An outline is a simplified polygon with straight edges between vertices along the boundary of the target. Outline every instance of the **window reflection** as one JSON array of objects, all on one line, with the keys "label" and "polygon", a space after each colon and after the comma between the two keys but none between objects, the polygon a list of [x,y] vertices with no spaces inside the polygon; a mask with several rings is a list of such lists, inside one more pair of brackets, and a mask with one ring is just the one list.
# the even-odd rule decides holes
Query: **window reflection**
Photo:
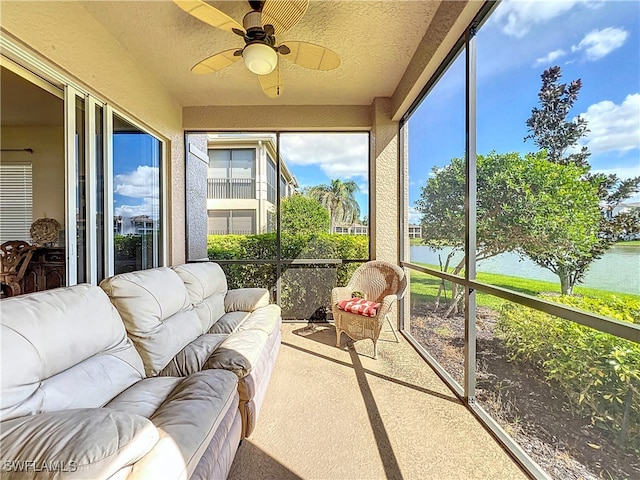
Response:
[{"label": "window reflection", "polygon": [[160,234],[161,230],[160,199],[161,144],[159,140],[141,130],[118,116],[114,116],[113,199],[114,216],[113,220],[115,273],[120,273],[160,266]]}]

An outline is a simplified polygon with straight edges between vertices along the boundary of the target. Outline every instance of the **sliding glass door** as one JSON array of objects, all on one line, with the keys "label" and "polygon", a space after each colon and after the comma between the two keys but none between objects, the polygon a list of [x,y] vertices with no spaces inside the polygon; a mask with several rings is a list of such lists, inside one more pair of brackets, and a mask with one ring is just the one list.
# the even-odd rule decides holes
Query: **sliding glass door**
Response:
[{"label": "sliding glass door", "polygon": [[161,264],[161,207],[160,203],[161,193],[161,141],[118,115],[113,115],[112,121],[113,129],[113,176],[111,188],[113,215],[113,224],[112,228],[114,243],[113,252],[114,274],[157,267]]}]

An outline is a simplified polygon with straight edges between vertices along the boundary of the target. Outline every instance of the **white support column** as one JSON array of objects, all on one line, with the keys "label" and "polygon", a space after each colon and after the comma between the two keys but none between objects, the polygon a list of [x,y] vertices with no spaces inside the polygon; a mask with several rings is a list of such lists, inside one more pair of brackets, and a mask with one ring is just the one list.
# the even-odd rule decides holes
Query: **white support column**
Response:
[{"label": "white support column", "polygon": [[375,98],[372,107],[372,121],[370,164],[370,180],[371,209],[370,216],[371,258],[396,263],[400,260],[399,255],[400,247],[398,229],[400,196],[399,187],[400,172],[399,167],[399,123],[391,119],[391,100],[387,98]]}]

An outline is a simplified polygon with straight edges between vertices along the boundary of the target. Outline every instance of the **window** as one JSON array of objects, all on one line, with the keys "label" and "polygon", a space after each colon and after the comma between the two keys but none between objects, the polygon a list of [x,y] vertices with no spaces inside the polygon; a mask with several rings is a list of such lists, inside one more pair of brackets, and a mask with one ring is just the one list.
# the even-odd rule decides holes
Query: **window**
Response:
[{"label": "window", "polygon": [[[283,318],[324,320],[330,308],[331,287],[345,284],[359,263],[369,258],[368,217],[369,197],[368,193],[369,133],[270,133],[215,133],[206,133],[209,153],[208,244],[209,258],[221,264],[226,273],[230,288],[238,286],[269,286],[275,301],[281,306]],[[224,181],[242,175],[247,176],[249,159],[256,159],[251,175],[255,180],[255,196],[250,198],[225,197],[226,193],[212,191],[223,187],[212,186],[212,181]],[[353,235],[353,240],[334,235],[332,222],[340,225],[344,235]]]},{"label": "window", "polygon": [[242,235],[255,234],[255,211],[249,210],[210,210],[208,213],[209,218],[208,225],[208,235],[224,235],[231,234]]},{"label": "window", "polygon": [[276,190],[277,190],[276,181],[277,176],[276,165],[271,156],[267,155],[267,201],[271,203],[275,204],[277,195]]},{"label": "window", "polygon": [[160,265],[161,253],[161,185],[161,155],[162,145],[159,140],[114,114],[113,157],[113,200],[114,218],[113,225],[115,257],[115,274],[119,273],[156,267]]},{"label": "window", "polygon": [[476,23],[458,43],[459,58],[451,54],[421,98],[403,120],[407,147],[408,192],[405,207],[409,248],[403,252],[411,283],[403,322],[411,342],[537,479],[547,470],[563,477],[626,478],[633,475],[628,462],[640,449],[640,396],[635,382],[626,372],[639,372],[638,315],[640,251],[632,240],[638,231],[631,221],[640,202],[637,185],[639,142],[638,79],[640,68],[638,49],[638,4],[626,2],[571,3],[542,18],[537,16],[540,2],[499,2],[487,23]]},{"label": "window", "polygon": [[32,163],[1,163],[0,168],[0,243],[12,240],[26,240],[30,238],[30,226],[33,220],[32,205]]},{"label": "window", "polygon": [[208,198],[215,199],[252,199],[256,197],[255,184],[255,165],[256,149],[237,148],[239,149],[209,149]]}]

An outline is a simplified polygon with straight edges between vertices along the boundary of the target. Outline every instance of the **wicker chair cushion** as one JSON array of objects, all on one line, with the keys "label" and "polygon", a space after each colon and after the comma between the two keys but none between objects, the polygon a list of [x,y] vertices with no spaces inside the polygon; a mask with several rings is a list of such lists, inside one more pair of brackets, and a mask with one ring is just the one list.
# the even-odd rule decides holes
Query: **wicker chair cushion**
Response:
[{"label": "wicker chair cushion", "polygon": [[372,317],[376,316],[379,308],[380,308],[380,303],[366,300],[361,298],[353,298],[341,301],[337,304],[338,308],[344,311],[353,313],[365,316]]}]

